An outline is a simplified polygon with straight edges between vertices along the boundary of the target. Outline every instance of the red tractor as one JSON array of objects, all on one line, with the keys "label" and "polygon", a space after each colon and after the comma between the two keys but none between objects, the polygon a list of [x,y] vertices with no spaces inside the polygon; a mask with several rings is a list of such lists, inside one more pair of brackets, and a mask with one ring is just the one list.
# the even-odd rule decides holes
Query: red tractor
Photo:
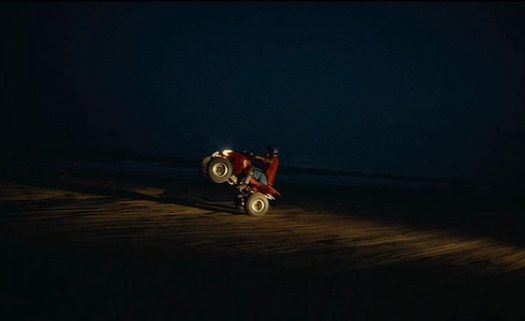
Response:
[{"label": "red tractor", "polygon": [[247,152],[237,152],[230,150],[215,151],[212,155],[204,158],[201,163],[201,172],[203,176],[215,183],[227,183],[234,186],[239,190],[239,194],[235,201],[235,206],[240,209],[244,209],[249,215],[256,217],[262,217],[268,212],[269,206],[269,200],[274,200],[282,195],[272,187],[264,184],[258,181],[252,177],[247,189],[241,189],[242,178],[246,177],[247,171],[252,165],[252,154]]}]

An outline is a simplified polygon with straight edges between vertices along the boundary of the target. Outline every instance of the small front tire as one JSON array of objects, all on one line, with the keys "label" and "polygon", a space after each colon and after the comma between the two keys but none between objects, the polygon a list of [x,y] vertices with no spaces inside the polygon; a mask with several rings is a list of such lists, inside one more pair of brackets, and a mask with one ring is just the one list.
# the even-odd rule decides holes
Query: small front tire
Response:
[{"label": "small front tire", "polygon": [[225,158],[220,157],[216,157],[210,160],[208,164],[207,171],[208,176],[213,182],[218,183],[222,183],[227,181],[231,177],[232,173],[232,166],[229,160]]},{"label": "small front tire", "polygon": [[210,156],[206,156],[201,162],[200,172],[203,177],[208,178],[207,171],[208,165],[210,161],[213,158]]}]

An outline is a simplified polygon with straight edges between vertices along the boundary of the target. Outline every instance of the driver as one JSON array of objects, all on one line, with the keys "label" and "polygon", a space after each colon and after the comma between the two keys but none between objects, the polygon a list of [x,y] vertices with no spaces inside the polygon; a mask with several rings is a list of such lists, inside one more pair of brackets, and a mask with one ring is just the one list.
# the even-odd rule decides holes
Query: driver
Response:
[{"label": "driver", "polygon": [[279,147],[274,145],[269,145],[265,147],[266,151],[266,158],[258,155],[254,155],[253,158],[263,162],[262,170],[253,166],[250,167],[247,172],[248,173],[244,181],[241,185],[242,188],[246,188],[248,185],[252,177],[262,183],[269,186],[273,186],[275,180],[275,176],[279,165],[279,160],[278,156],[279,152]]}]

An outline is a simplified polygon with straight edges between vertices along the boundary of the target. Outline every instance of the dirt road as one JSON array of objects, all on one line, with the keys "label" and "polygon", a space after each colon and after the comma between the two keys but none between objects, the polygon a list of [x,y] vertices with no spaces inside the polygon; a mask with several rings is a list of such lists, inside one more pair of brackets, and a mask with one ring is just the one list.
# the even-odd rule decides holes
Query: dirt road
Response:
[{"label": "dirt road", "polygon": [[[329,187],[313,187],[299,191],[293,186],[283,186],[285,197],[262,219],[251,218],[233,209],[231,190],[190,177],[167,181],[106,179],[98,177],[42,176],[6,180],[0,185],[2,246],[7,259],[3,265],[5,309],[11,318],[118,319],[174,319],[178,320],[233,319],[356,319],[519,320],[525,316],[520,305],[524,298],[519,293],[525,284],[525,247],[521,244],[517,230],[501,231],[490,224],[503,217],[515,219],[521,215],[519,210],[505,208],[497,219],[494,211],[462,206],[437,206],[436,199],[411,197],[412,203],[399,199],[394,204],[371,192],[361,192],[360,197],[335,198]],[[521,228],[522,221],[515,221],[514,228]]]}]

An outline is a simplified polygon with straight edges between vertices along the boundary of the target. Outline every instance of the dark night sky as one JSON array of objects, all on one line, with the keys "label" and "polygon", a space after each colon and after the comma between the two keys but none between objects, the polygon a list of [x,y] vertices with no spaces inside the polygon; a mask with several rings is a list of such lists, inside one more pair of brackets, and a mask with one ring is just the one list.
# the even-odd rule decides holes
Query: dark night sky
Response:
[{"label": "dark night sky", "polygon": [[312,2],[268,3],[264,2],[200,3],[88,3],[66,4],[0,4],[2,23],[2,67],[4,149],[11,153],[40,147],[91,151],[108,150],[200,158],[219,148],[228,147],[262,152],[262,147],[270,142],[280,143],[282,164],[430,177],[514,181],[524,178],[525,98],[525,3],[494,4],[476,3]]}]

